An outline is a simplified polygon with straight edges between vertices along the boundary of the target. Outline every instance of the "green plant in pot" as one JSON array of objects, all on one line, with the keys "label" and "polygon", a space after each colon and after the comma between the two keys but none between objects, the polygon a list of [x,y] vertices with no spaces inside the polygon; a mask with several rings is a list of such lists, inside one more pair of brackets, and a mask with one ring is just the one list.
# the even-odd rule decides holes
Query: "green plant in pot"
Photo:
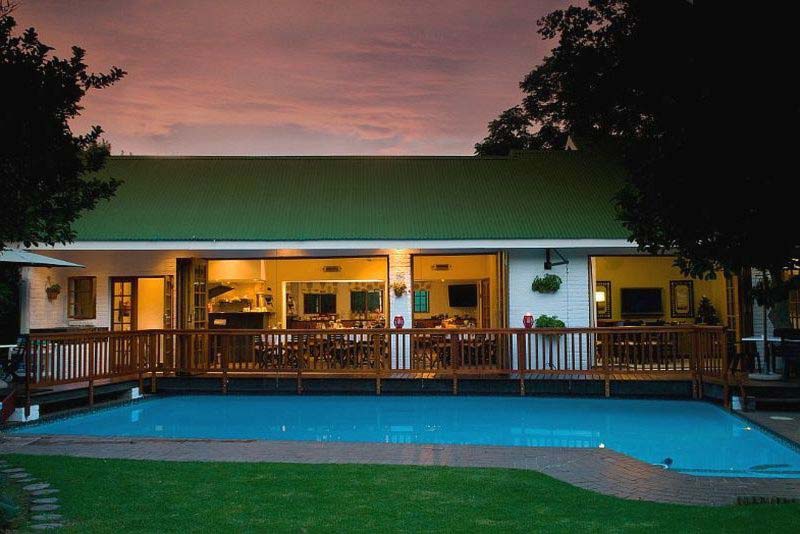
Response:
[{"label": "green plant in pot", "polygon": [[565,323],[556,316],[541,315],[536,318],[535,323],[536,328],[565,328]]},{"label": "green plant in pot", "polygon": [[717,312],[713,304],[707,296],[703,296],[700,301],[697,312],[697,318],[696,320],[697,324],[714,325],[720,324],[720,320]]},{"label": "green plant in pot", "polygon": [[534,292],[545,293],[549,293],[549,294],[557,292],[560,288],[563,280],[557,275],[553,274],[547,274],[543,276],[536,276],[532,283],[531,287]]},{"label": "green plant in pot", "polygon": [[55,283],[55,284],[48,285],[45,289],[48,300],[55,300],[61,292],[61,288],[60,284]]}]

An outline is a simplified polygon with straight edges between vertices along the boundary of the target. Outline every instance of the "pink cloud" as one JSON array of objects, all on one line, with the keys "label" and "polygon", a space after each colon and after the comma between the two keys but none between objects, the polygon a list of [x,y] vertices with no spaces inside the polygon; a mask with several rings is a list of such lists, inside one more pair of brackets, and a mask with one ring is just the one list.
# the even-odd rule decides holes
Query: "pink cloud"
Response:
[{"label": "pink cloud", "polygon": [[430,2],[326,1],[176,1],[164,3],[144,0],[63,2],[30,0],[22,3],[15,15],[21,27],[35,26],[43,40],[65,56],[73,43],[87,48],[90,67],[100,70],[115,63],[130,73],[119,85],[87,96],[84,115],[74,122],[75,130],[86,130],[90,124],[101,123],[114,150],[145,154],[343,154],[471,154],[473,144],[484,135],[486,123],[504,109],[521,101],[517,82],[550,48],[536,33],[535,21],[548,11],[566,5],[563,1],[534,2],[517,0],[498,2],[467,0]]}]

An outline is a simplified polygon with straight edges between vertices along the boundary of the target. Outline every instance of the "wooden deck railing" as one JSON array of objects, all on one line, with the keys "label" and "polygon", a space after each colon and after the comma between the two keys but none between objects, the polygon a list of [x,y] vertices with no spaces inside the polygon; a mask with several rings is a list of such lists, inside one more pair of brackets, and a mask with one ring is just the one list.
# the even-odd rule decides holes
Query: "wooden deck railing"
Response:
[{"label": "wooden deck railing", "polygon": [[454,330],[432,329],[307,330],[148,330],[125,332],[31,334],[26,359],[26,380],[28,395],[32,389],[86,382],[91,397],[97,380],[136,377],[141,381],[151,376],[151,388],[160,376],[209,374],[221,376],[223,392],[230,376],[267,374],[297,376],[299,390],[303,376],[367,376],[375,378],[380,392],[380,380],[390,377],[452,377],[455,392],[459,377],[513,377],[520,380],[520,390],[524,393],[524,382],[536,375],[596,375],[606,377],[637,374],[682,374],[699,383],[703,376],[725,377],[727,367],[724,329],[720,327],[681,326],[675,327],[564,328],[556,329],[484,329]]}]

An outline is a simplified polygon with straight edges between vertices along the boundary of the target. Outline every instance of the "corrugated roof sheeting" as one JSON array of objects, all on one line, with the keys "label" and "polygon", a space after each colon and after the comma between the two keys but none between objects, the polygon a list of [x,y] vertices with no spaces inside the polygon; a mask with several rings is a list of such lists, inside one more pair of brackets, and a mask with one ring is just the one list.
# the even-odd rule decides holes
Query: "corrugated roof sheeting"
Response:
[{"label": "corrugated roof sheeting", "polygon": [[115,198],[82,217],[76,225],[79,240],[263,240],[488,239],[625,238],[627,234],[615,217],[612,198],[621,185],[622,168],[587,152],[541,152],[521,158],[420,157],[112,157],[101,175],[124,180]]}]

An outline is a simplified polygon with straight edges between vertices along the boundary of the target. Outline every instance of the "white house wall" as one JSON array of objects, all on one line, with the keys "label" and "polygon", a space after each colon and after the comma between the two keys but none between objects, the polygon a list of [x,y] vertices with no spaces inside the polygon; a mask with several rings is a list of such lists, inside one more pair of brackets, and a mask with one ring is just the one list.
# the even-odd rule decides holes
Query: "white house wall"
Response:
[{"label": "white house wall", "polygon": [[[60,269],[24,268],[23,309],[23,324],[29,329],[41,329],[88,325],[107,328],[110,324],[110,277],[175,275],[177,257],[236,258],[269,256],[270,251],[151,250],[99,251],[59,250],[47,251],[48,255],[86,265],[85,269]],[[544,269],[545,253],[544,249],[508,250],[508,307],[509,327],[520,327],[523,314],[530,312],[537,316],[544,314],[557,316],[572,328],[590,326],[589,255],[594,249],[558,249],[569,261],[568,265],[556,266],[550,272]],[[72,320],[67,318],[67,279],[71,276],[97,276],[97,315],[95,320]],[[413,250],[385,251],[389,256],[389,283],[402,282],[411,289],[411,271],[410,254],[418,252],[418,248]],[[531,292],[531,283],[536,275],[557,274],[564,280],[561,290],[555,294],[547,295]],[[407,327],[412,323],[410,293],[397,298],[390,292],[390,314],[403,316]],[[56,301],[47,301],[45,288],[49,283],[59,283],[63,290]]]},{"label": "white house wall", "polygon": [[[530,312],[536,317],[543,315],[557,316],[570,327],[590,327],[589,251],[585,249],[559,249],[560,253],[570,262],[566,265],[555,266],[550,270],[544,270],[545,250],[512,250],[508,252],[509,275],[508,277],[509,327],[516,328],[522,327],[522,318],[524,314]],[[555,274],[561,277],[563,283],[560,290],[553,294],[544,294],[533,292],[531,286],[534,278],[546,274]],[[553,254],[551,258],[553,262],[559,261],[558,255]]]}]

